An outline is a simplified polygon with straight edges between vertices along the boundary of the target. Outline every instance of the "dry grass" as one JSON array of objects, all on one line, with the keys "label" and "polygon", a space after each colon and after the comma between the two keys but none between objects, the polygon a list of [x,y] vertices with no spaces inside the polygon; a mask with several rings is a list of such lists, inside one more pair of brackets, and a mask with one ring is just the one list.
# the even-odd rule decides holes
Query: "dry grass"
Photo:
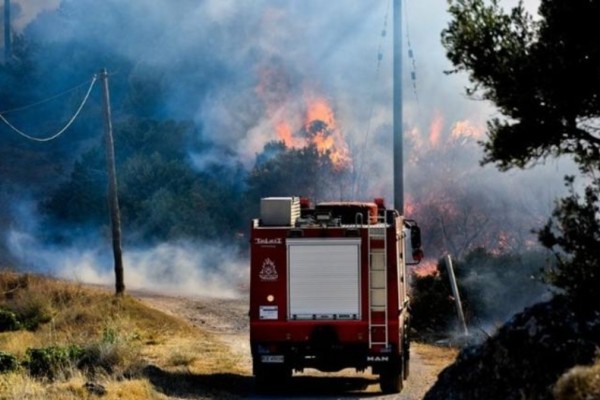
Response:
[{"label": "dry grass", "polygon": [[12,373],[0,374],[0,399],[79,399],[94,398],[83,385],[90,380],[99,383],[108,390],[102,399],[162,399],[169,398],[159,392],[141,372],[148,365],[152,365],[167,373],[185,371],[192,374],[231,373],[241,372],[236,368],[237,360],[217,338],[193,327],[186,322],[151,308],[128,296],[118,297],[106,290],[87,287],[76,283],[60,281],[43,277],[2,271],[0,275],[0,308],[14,312],[21,319],[31,319],[29,329],[0,333],[0,350],[17,356],[20,361],[25,360],[27,348],[77,345],[87,350],[93,357],[97,368],[69,371],[61,378],[51,381],[30,377],[25,368]]},{"label": "dry grass", "polygon": [[[49,383],[36,380],[24,374],[16,373],[0,374],[0,399],[23,400],[61,400],[96,399],[100,397],[91,393],[85,388],[86,377],[80,374],[69,379]],[[107,400],[127,399],[136,400],[163,400],[168,398],[162,394],[157,392],[146,379],[135,379],[122,381],[106,378],[96,381],[106,389],[106,394],[100,398]]]},{"label": "dry grass", "polygon": [[442,368],[452,363],[456,358],[459,352],[458,348],[437,346],[418,342],[411,342],[411,348],[418,353],[424,364],[435,367],[439,367]]}]

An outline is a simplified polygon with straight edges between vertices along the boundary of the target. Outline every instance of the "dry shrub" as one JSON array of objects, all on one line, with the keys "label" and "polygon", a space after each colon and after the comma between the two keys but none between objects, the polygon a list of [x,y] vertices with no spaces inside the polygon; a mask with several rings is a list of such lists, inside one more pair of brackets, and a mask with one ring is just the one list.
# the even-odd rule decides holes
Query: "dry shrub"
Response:
[{"label": "dry shrub", "polygon": [[48,344],[47,337],[28,331],[17,331],[15,332],[10,332],[0,333],[0,348],[6,352],[15,355],[18,359],[23,359],[28,348],[42,347]]},{"label": "dry shrub", "polygon": [[100,397],[91,393],[85,388],[85,384],[89,381],[87,377],[80,373],[73,376],[67,380],[49,383],[34,379],[25,374],[11,373],[7,374],[0,374],[0,399],[23,400],[74,400],[87,399],[120,400],[124,399],[131,400],[166,400],[167,397],[155,391],[150,383],[144,379],[122,380],[107,378],[102,379],[96,382],[106,388],[106,394]]},{"label": "dry shrub", "polygon": [[585,400],[600,399],[600,361],[591,366],[577,366],[571,369],[561,376],[554,388],[554,395],[556,400]]},{"label": "dry shrub", "polygon": [[170,353],[168,360],[168,366],[177,367],[188,367],[197,360],[198,354],[188,348],[176,348]]},{"label": "dry shrub", "polygon": [[145,364],[140,353],[139,346],[124,341],[111,343],[107,342],[94,343],[87,346],[84,350],[84,356],[80,361],[78,367],[84,371],[90,376],[95,376],[99,374],[107,374],[111,376],[119,377],[137,375],[137,373]]},{"label": "dry shrub", "polygon": [[5,374],[0,374],[0,397],[3,399],[19,400],[40,399],[44,398],[46,391],[45,385],[41,382],[30,377],[26,374],[18,373],[7,373]]},{"label": "dry shrub", "polygon": [[20,274],[10,271],[0,271],[0,290],[4,298],[9,299],[17,292],[22,289],[28,288],[30,279],[30,274]]}]

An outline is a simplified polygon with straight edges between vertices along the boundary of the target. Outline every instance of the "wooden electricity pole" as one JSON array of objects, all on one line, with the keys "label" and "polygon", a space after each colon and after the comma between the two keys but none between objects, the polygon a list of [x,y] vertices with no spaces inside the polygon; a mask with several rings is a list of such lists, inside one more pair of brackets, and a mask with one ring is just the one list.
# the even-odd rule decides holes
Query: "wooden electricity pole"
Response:
[{"label": "wooden electricity pole", "polygon": [[107,70],[104,68],[100,73],[103,90],[103,109],[105,133],[105,146],[108,174],[108,203],[111,220],[112,232],[112,241],[114,257],[114,266],[116,282],[116,294],[121,295],[125,292],[124,275],[124,271],[122,259],[120,214],[118,200],[114,148],[111,117],[110,102]]}]

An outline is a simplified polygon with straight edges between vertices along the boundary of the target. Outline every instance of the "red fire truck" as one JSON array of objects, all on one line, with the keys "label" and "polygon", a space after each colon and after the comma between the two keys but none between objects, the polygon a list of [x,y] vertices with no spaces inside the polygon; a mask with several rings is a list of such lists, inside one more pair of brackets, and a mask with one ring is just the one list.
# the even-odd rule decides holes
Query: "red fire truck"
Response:
[{"label": "red fire truck", "polygon": [[422,257],[419,228],[414,221],[406,220],[394,210],[386,208],[381,198],[371,202],[325,202],[312,206],[308,200],[295,197],[272,197],[261,199],[260,218],[251,221],[251,242],[250,338],[254,373],[258,386],[264,388],[279,385],[291,376],[293,371],[302,372],[306,367],[331,372],[347,368],[363,371],[369,368],[380,377],[380,386],[384,393],[399,392],[409,372],[409,299],[407,293],[407,263],[416,263]]}]

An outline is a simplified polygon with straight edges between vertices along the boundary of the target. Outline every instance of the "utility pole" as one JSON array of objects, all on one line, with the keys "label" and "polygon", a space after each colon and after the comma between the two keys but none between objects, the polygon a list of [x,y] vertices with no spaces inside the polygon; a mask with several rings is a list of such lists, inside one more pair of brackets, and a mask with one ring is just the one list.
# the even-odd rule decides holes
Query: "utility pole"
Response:
[{"label": "utility pole", "polygon": [[11,29],[11,9],[10,11],[11,5],[10,0],[4,0],[4,39],[5,59],[5,63],[9,62],[12,56]]},{"label": "utility pole", "polygon": [[394,208],[402,215],[404,215],[404,179],[403,156],[403,110],[402,87],[402,42],[401,13],[402,0],[394,0],[393,5],[393,152],[394,150],[393,162]]},{"label": "utility pole", "polygon": [[464,335],[468,336],[469,334],[463,310],[459,292],[453,267],[451,256],[448,254],[446,257],[446,265],[448,273],[452,291],[456,306],[458,316]]},{"label": "utility pole", "polygon": [[116,282],[116,294],[121,295],[125,292],[124,277],[124,271],[122,259],[120,214],[118,200],[114,148],[114,143],[113,139],[108,80],[108,74],[105,67],[100,73],[103,90],[103,109],[105,133],[105,146],[108,174],[108,203],[111,221],[112,231],[112,241],[114,257],[114,266]]}]

